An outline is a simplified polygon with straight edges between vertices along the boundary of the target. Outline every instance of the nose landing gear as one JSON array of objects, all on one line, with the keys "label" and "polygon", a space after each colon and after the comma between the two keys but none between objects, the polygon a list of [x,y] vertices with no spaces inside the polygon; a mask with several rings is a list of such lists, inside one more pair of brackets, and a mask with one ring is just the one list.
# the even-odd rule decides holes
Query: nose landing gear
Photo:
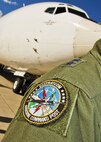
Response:
[{"label": "nose landing gear", "polygon": [[15,80],[15,81],[13,85],[13,92],[17,94],[19,94],[21,89],[22,89],[23,84],[24,80],[25,79],[21,77],[17,77]]},{"label": "nose landing gear", "polygon": [[17,94],[24,95],[25,92],[29,86],[38,76],[27,74],[23,77],[17,76],[14,82],[13,87],[13,92]]}]

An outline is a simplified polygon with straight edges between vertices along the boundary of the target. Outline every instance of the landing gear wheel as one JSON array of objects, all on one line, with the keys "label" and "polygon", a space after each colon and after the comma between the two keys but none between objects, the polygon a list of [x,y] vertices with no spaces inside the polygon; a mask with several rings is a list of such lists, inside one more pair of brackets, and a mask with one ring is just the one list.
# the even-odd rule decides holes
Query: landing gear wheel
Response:
[{"label": "landing gear wheel", "polygon": [[3,70],[4,66],[5,65],[1,65],[0,63],[0,70]]},{"label": "landing gear wheel", "polygon": [[13,92],[19,94],[21,89],[22,89],[24,79],[20,77],[17,77],[15,80],[13,87]]}]

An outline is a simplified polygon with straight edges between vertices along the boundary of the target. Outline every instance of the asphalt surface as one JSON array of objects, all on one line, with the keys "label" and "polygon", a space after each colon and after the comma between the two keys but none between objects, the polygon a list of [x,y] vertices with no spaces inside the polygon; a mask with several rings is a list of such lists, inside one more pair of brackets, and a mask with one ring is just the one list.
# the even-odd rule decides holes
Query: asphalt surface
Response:
[{"label": "asphalt surface", "polygon": [[13,93],[12,88],[14,80],[15,79],[13,75],[12,74],[5,71],[1,71],[0,69],[0,142],[1,142],[2,139],[5,134],[8,127],[10,123],[14,117],[21,101],[23,96],[19,95]]}]

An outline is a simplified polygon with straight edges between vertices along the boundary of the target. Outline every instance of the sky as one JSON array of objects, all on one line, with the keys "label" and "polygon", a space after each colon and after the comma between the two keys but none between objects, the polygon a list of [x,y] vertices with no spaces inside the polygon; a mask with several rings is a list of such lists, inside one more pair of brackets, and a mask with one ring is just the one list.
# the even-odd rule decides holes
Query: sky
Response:
[{"label": "sky", "polygon": [[17,9],[18,8],[19,8],[25,5],[33,4],[39,2],[56,1],[69,3],[79,7],[86,11],[90,17],[92,19],[96,21],[101,23],[101,0],[0,0],[0,17],[3,13],[3,15],[7,14],[7,13]]}]

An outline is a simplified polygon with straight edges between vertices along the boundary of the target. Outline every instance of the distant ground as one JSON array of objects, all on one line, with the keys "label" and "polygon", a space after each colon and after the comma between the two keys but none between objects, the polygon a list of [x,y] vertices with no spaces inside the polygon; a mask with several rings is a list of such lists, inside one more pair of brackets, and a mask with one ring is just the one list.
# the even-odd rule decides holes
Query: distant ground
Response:
[{"label": "distant ground", "polygon": [[11,74],[6,73],[8,72],[4,72],[0,71],[0,142],[4,135],[12,119],[15,115],[20,103],[22,99],[22,96],[15,94],[12,92],[12,87],[14,79],[13,75]]}]

